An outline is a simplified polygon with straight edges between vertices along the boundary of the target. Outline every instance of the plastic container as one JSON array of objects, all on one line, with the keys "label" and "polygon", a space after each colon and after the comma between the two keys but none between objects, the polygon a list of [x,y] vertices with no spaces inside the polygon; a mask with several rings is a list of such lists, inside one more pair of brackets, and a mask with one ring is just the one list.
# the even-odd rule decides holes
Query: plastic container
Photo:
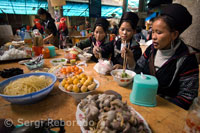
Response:
[{"label": "plastic container", "polygon": [[200,133],[200,97],[198,97],[194,99],[193,103],[190,108],[188,112],[188,115],[187,115],[184,128],[182,132],[185,133]]},{"label": "plastic container", "polygon": [[42,52],[43,46],[32,46],[32,48],[34,56],[40,56],[38,55],[42,54]]},{"label": "plastic container", "polygon": [[50,56],[50,52],[48,48],[44,47],[42,50],[43,57],[45,58],[49,58]]},{"label": "plastic container", "polygon": [[24,63],[26,67],[30,70],[37,69],[38,68],[42,68],[44,64],[44,60],[42,60],[36,64],[31,63],[33,62],[28,62]]},{"label": "plastic container", "polygon": [[87,31],[83,30],[79,33],[81,33],[81,36],[85,37],[86,36],[86,32]]},{"label": "plastic container", "polygon": [[21,30],[20,32],[20,36],[22,41],[24,40],[25,32],[26,31]]},{"label": "plastic container", "polygon": [[55,47],[56,46],[48,46],[47,48],[49,49],[50,53],[50,57],[52,57],[56,56]]},{"label": "plastic container", "polygon": [[32,47],[32,39],[28,31],[26,29],[24,37],[24,43],[30,47]]},{"label": "plastic container", "polygon": [[130,99],[131,103],[138,105],[151,107],[156,106],[156,99],[158,84],[158,79],[157,81],[156,77],[149,75],[138,74],[134,77],[134,81],[132,91],[130,95]]}]

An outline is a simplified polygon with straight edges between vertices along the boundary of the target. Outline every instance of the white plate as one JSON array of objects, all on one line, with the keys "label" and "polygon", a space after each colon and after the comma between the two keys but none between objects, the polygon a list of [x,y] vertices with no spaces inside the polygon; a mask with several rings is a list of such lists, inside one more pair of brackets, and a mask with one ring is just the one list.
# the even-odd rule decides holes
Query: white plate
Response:
[{"label": "white plate", "polygon": [[22,60],[18,62],[18,64],[23,65],[25,65],[23,64],[31,61],[31,59],[27,60]]},{"label": "white plate", "polygon": [[[55,76],[56,74],[57,79],[60,81],[64,79],[65,78],[70,77],[68,76],[72,76],[75,74],[72,73],[68,75],[65,75],[60,72],[60,69],[65,68],[67,68],[67,66],[65,67],[61,67],[56,70],[55,70],[52,72]],[[76,66],[80,69],[82,69],[82,74],[84,71],[84,69],[82,67],[78,66]]]},{"label": "white plate", "polygon": [[[84,112],[81,111],[79,107],[80,106],[80,102],[77,107],[76,115],[76,119],[79,126],[80,126],[81,130],[82,133],[90,133],[90,131],[89,130],[85,130],[83,127],[85,119],[85,116]],[[136,114],[143,123],[145,128],[146,128],[146,132],[148,133],[152,133],[151,130],[148,125],[144,118],[135,110],[130,106],[128,106],[132,113],[135,114],[136,112]]]},{"label": "white plate", "polygon": [[97,84],[94,90],[85,92],[81,92],[79,93],[66,91],[64,87],[62,86],[62,82],[59,83],[59,89],[64,92],[70,94],[85,94],[89,92],[91,92],[97,89],[99,86],[100,85],[98,80],[94,79],[94,82]]},{"label": "white plate", "polygon": [[94,90],[85,92],[81,92],[79,93],[66,91],[64,87],[60,84],[62,84],[62,82],[60,82],[59,87],[60,90],[72,96],[73,98],[74,96],[74,99],[78,102],[82,101],[80,100],[86,97],[91,93],[96,90],[99,86],[99,82],[98,81],[94,79],[94,82],[97,84]]},{"label": "white plate", "polygon": [[[57,59],[53,59],[49,62],[53,65],[56,66],[62,64],[62,65],[66,65],[66,64],[68,60],[65,58],[55,58]],[[60,63],[61,60],[65,60],[61,62]],[[58,62],[53,62],[55,61],[60,61]]]}]

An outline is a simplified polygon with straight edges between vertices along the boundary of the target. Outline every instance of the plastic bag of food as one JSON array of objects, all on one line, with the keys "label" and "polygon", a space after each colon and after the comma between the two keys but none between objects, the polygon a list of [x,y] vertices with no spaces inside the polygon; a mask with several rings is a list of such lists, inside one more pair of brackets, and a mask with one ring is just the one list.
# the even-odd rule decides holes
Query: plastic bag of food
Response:
[{"label": "plastic bag of food", "polygon": [[94,67],[95,71],[101,74],[105,75],[112,70],[112,66],[110,61],[106,60],[99,60],[99,61]]}]

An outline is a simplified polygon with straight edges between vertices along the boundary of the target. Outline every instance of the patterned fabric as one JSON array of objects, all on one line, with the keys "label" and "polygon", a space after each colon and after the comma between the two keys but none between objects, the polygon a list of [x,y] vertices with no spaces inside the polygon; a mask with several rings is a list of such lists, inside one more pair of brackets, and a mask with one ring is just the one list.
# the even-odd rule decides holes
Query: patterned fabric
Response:
[{"label": "patterned fabric", "polygon": [[[185,109],[188,109],[192,103],[193,99],[198,96],[199,78],[199,70],[197,60],[195,54],[189,50],[189,46],[186,46],[182,41],[180,45],[177,49],[174,55],[158,69],[155,73],[159,83],[158,94],[179,106]],[[146,50],[145,52],[137,62],[135,69],[135,72],[138,73],[142,72],[146,74],[150,74],[149,63],[151,62],[150,57],[153,53],[154,58],[157,51],[158,50],[154,49],[153,45],[150,45]]]}]

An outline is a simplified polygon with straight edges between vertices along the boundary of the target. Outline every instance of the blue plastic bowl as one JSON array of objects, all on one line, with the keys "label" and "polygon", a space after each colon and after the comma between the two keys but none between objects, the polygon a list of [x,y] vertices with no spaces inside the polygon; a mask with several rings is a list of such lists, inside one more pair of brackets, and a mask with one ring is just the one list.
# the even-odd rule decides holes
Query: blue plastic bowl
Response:
[{"label": "blue plastic bowl", "polygon": [[[52,90],[57,79],[55,75],[50,73],[47,73],[41,72],[39,73],[31,73],[18,75],[7,79],[1,82],[0,83],[0,96],[2,97],[9,102],[13,103],[14,104],[29,104],[34,103],[42,99],[48,95],[51,91]],[[39,91],[23,95],[18,95],[14,96],[6,95],[2,94],[3,90],[5,87],[6,86],[12,81],[17,80],[17,79],[26,77],[33,76],[33,75],[38,76],[47,76],[51,78],[52,79],[52,83],[47,87],[42,89]]]}]

